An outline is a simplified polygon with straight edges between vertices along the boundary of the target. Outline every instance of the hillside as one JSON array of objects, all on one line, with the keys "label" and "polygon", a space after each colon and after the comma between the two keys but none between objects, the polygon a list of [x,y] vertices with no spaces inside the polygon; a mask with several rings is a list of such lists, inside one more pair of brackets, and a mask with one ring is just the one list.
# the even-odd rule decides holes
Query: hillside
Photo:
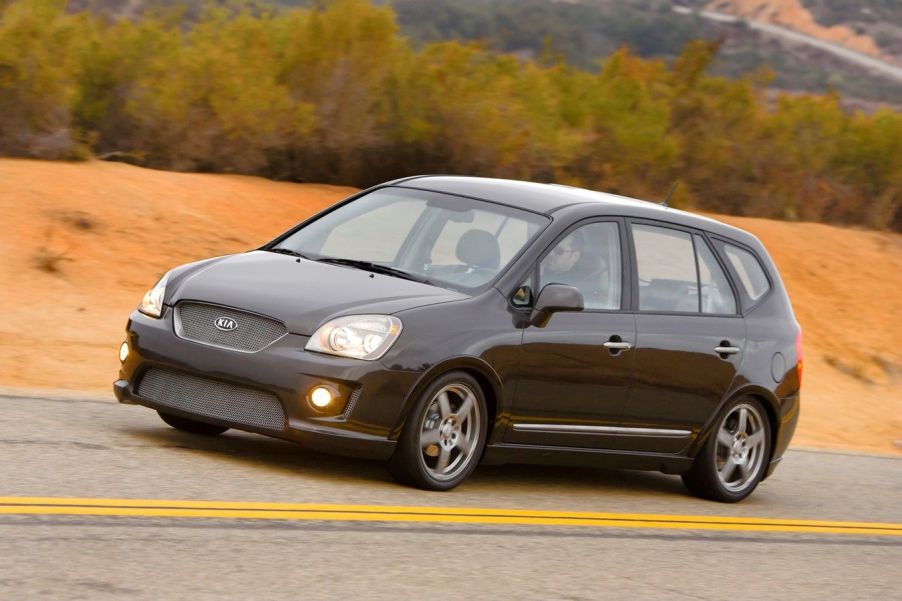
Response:
[{"label": "hillside", "polygon": [[[470,40],[527,58],[560,56],[581,69],[596,70],[600,60],[625,45],[641,56],[673,60],[685,44],[694,39],[719,40],[722,46],[714,73],[736,78],[766,65],[774,72],[773,86],[782,90],[816,92],[836,90],[847,100],[848,107],[872,110],[874,102],[899,106],[902,101],[902,83],[836,58],[829,53],[801,44],[791,44],[748,27],[745,23],[716,22],[691,14],[681,16],[674,12],[675,7],[716,10],[785,27],[902,65],[902,3],[889,0],[648,0],[372,0],[377,4],[390,4],[396,12],[402,35],[419,45],[442,40]],[[188,22],[198,17],[206,0],[70,0],[69,11],[91,9],[113,18],[135,19],[145,14],[162,14]],[[282,8],[331,4],[317,0],[252,0],[244,4],[264,12]]]},{"label": "hillside", "polygon": [[[717,41],[695,40],[681,46],[675,59],[643,58],[622,47],[591,72],[561,62],[553,37],[535,61],[459,40],[419,45],[399,33],[395,11],[367,0],[333,0],[323,10],[261,11],[238,9],[207,10],[191,21],[180,14],[114,22],[98,14],[69,14],[60,0],[7,0],[0,16],[0,156],[56,160],[110,158],[160,170],[253,175],[279,180],[365,186],[415,173],[458,173],[562,183],[658,199],[678,180],[681,184],[672,204],[727,214],[852,225],[902,231],[902,112],[888,108],[864,112],[844,110],[840,94],[782,94],[770,85],[766,68],[733,80],[714,74],[726,47]],[[639,39],[653,43],[661,23],[639,21]],[[540,26],[543,12],[508,21],[509,25]],[[723,19],[677,14],[669,4],[665,15],[680,22]],[[783,37],[802,35],[776,26],[753,23],[746,27],[778,29]],[[607,23],[586,18],[578,23]]]},{"label": "hillside", "polygon": [[881,53],[888,56],[898,64],[902,64],[902,2],[895,0],[803,0],[804,7],[809,10],[817,23],[828,27],[843,25],[872,38],[878,46]]},{"label": "hillside", "polygon": [[902,60],[896,36],[902,37],[902,22],[892,25],[897,9],[883,8],[880,0],[859,3],[858,9],[824,11],[822,6],[809,7],[798,0],[684,0],[678,3],[667,0],[390,0],[405,35],[422,42],[449,39],[477,40],[498,49],[533,58],[551,52],[584,69],[595,69],[600,59],[622,46],[628,46],[640,56],[673,59],[687,42],[694,39],[718,40],[722,47],[712,73],[738,78],[766,65],[774,74],[773,86],[782,90],[822,92],[832,88],[845,97],[850,108],[872,109],[866,101],[887,103],[897,107],[902,101],[902,83],[809,45],[796,43],[753,29],[744,22],[731,23],[703,18],[691,11],[714,10],[746,19],[770,23],[890,62]]},{"label": "hillside", "polygon": [[[93,392],[108,398],[117,369],[116,352],[127,317],[145,291],[168,268],[195,259],[245,250],[264,242],[311,213],[351,193],[353,188],[283,183],[245,176],[171,173],[100,161],[79,164],[0,159],[0,211],[5,216],[0,234],[0,303],[5,309],[0,326],[0,388],[58,388]],[[902,401],[902,351],[895,342],[902,339],[902,235],[804,223],[777,222],[763,219],[720,217],[759,236],[769,248],[784,277],[805,335],[805,377],[801,423],[795,444],[902,453]]]},{"label": "hillside", "polygon": [[893,59],[880,50],[876,41],[869,35],[857,32],[842,22],[827,27],[817,22],[814,17],[801,0],[714,0],[705,7],[709,10],[727,13],[748,19],[781,25],[822,40],[832,42],[862,53],[878,57]]}]

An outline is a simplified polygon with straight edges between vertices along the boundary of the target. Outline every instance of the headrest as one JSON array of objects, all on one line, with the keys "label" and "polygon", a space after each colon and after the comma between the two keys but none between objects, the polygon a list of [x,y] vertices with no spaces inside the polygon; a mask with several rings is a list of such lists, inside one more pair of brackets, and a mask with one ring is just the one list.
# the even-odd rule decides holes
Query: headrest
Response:
[{"label": "headrest", "polygon": [[485,230],[473,229],[464,233],[457,244],[456,253],[457,258],[463,263],[474,267],[496,269],[500,266],[500,249],[497,241],[492,234]]}]

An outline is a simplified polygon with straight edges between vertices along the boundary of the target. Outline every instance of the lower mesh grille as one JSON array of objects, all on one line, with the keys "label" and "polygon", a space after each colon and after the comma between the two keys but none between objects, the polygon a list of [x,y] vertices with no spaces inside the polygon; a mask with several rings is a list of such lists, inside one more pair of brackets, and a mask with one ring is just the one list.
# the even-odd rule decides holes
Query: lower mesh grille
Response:
[{"label": "lower mesh grille", "polygon": [[361,394],[361,390],[358,386],[358,388],[354,389],[350,396],[345,408],[343,412],[343,419],[348,420],[352,414],[358,400]]},{"label": "lower mesh grille", "polygon": [[136,390],[137,394],[158,404],[201,416],[207,416],[235,424],[273,430],[283,430],[285,421],[284,409],[276,396],[270,393],[190,374],[159,368],[151,368],[145,373]]}]

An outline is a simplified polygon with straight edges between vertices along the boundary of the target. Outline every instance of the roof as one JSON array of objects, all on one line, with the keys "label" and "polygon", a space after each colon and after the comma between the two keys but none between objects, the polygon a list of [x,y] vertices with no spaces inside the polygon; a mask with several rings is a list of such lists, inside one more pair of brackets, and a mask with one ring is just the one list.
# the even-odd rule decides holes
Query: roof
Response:
[{"label": "roof", "polygon": [[[569,205],[603,200],[607,197],[619,198],[615,196],[572,187],[502,179],[442,175],[444,176],[421,176],[407,179],[395,184],[403,187],[420,188],[478,198],[508,204],[532,211],[547,214]],[[629,199],[633,202],[644,202],[635,200]]]},{"label": "roof", "polygon": [[594,205],[604,205],[602,214],[622,215],[667,221],[710,231],[746,241],[755,238],[742,230],[703,216],[663,206],[652,202],[606,193],[568,186],[501,179],[461,176],[428,175],[409,178],[395,182],[390,185],[442,192],[492,201],[548,215],[567,207]]}]

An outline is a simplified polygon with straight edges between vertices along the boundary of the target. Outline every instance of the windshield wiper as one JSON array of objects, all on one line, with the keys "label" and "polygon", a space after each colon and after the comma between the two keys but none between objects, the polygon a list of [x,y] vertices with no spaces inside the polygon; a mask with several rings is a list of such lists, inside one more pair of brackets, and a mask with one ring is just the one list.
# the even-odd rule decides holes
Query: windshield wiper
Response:
[{"label": "windshield wiper", "polygon": [[383,274],[401,278],[421,283],[432,284],[429,280],[420,276],[395,268],[368,261],[351,259],[327,257],[318,259],[319,262],[355,267],[364,270]]},{"label": "windshield wiper", "polygon": [[292,256],[309,260],[314,260],[309,257],[303,254],[288,248],[276,247],[278,248],[268,248],[263,250],[270,252],[289,255]]}]

